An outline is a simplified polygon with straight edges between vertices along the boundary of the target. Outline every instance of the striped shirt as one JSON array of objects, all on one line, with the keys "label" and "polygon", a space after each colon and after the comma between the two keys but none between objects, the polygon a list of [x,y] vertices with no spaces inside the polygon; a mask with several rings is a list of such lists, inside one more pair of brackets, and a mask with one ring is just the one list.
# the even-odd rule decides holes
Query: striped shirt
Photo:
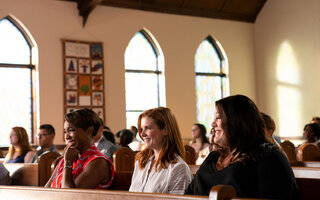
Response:
[{"label": "striped shirt", "polygon": [[183,159],[179,156],[177,156],[177,163],[170,163],[167,169],[161,168],[161,170],[159,165],[156,173],[154,167],[153,167],[148,177],[148,172],[151,166],[152,161],[154,158],[154,156],[149,159],[144,169],[140,170],[139,167],[138,160],[135,164],[135,167],[129,191],[136,192],[142,192],[161,193],[180,194],[184,194],[185,190],[191,182],[192,178],[192,174],[189,167]]},{"label": "striped shirt", "polygon": [[[102,185],[100,184],[96,186],[96,189],[108,189],[111,184],[113,180],[114,176],[114,169],[111,161],[100,152],[94,144],[92,144],[84,153],[80,155],[79,159],[73,162],[73,166],[72,171],[73,179],[75,180],[78,176],[86,167],[89,163],[98,158],[102,158],[106,160],[107,160],[109,166],[110,172],[110,179],[107,184]],[[61,188],[61,184],[63,172],[64,163],[64,159],[61,159],[58,164],[58,169],[51,183],[51,187],[56,188]]]}]

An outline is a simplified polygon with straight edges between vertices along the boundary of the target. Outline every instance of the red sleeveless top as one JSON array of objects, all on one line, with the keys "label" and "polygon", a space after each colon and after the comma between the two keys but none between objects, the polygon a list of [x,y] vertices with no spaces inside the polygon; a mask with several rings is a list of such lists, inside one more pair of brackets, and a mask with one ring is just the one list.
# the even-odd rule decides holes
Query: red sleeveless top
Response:
[{"label": "red sleeveless top", "polygon": [[[102,185],[100,184],[96,186],[96,189],[105,189],[109,188],[114,178],[114,170],[112,162],[100,152],[94,144],[92,144],[84,153],[80,155],[80,156],[77,160],[73,162],[72,175],[73,173],[73,179],[76,179],[79,174],[84,170],[89,163],[98,158],[102,158],[108,161],[110,172],[110,179],[107,184]],[[63,172],[64,163],[64,159],[62,158],[59,162],[57,166],[58,170],[57,170],[51,183],[50,187],[55,188],[61,188],[61,184]]]}]

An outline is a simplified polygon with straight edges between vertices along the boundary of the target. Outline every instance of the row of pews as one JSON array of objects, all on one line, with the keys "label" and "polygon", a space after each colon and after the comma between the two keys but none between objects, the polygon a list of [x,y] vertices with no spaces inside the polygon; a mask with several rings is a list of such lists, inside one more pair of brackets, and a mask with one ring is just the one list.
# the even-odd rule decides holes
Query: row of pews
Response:
[{"label": "row of pews", "polygon": [[290,141],[288,140],[284,140],[280,145],[286,154],[290,162],[291,161],[320,161],[320,148],[316,146],[313,144],[307,143],[300,146],[296,148],[294,144]]},{"label": "row of pews", "polygon": [[[133,152],[127,148],[120,148],[114,155],[115,178],[110,190],[104,191],[80,189],[58,189],[38,187],[36,186],[43,186],[47,182],[60,155],[54,155],[50,152],[40,157],[39,164],[15,164],[11,163],[5,164],[13,179],[13,184],[18,186],[0,186],[0,199],[16,200],[17,199],[25,199],[36,200],[42,198],[50,200],[57,199],[61,200],[73,198],[87,199],[92,200],[99,199],[119,199],[123,200],[130,199],[150,199],[154,200],[163,199],[201,199],[218,200],[245,199],[236,197],[236,193],[233,187],[224,185],[214,186],[211,191],[209,196],[197,196],[164,194],[142,193],[127,192],[130,186],[133,169],[135,152]],[[320,199],[320,194],[317,189],[320,188],[320,162],[314,161],[291,161],[292,168],[296,178],[297,183],[304,199]],[[194,175],[200,167],[197,165],[189,165],[190,169]]]}]

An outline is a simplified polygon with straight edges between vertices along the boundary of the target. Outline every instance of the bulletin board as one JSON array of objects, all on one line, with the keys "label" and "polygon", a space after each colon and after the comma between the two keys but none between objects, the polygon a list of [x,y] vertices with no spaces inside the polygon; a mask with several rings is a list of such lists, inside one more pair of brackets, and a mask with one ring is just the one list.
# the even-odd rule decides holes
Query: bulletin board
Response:
[{"label": "bulletin board", "polygon": [[105,112],[104,107],[105,109],[104,80],[104,71],[103,48],[103,44],[100,42],[89,42],[69,40],[63,39],[63,61],[64,93],[64,114],[68,113],[79,108],[89,108],[96,112],[100,118],[104,120]]}]

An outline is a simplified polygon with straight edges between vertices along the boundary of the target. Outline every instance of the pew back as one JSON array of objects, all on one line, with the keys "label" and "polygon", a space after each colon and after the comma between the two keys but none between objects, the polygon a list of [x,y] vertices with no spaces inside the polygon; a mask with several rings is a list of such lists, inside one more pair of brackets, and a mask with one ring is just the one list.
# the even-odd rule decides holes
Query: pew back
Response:
[{"label": "pew back", "polygon": [[320,161],[320,149],[316,146],[312,144],[304,144],[300,147],[299,147],[297,156],[299,161]]},{"label": "pew back", "polygon": [[296,151],[295,148],[294,144],[290,141],[288,140],[284,140],[286,141],[283,141],[280,145],[282,149],[283,149],[287,156],[290,162],[291,161],[297,161]]},{"label": "pew back", "polygon": [[113,158],[114,170],[117,171],[132,171],[134,170],[134,166],[135,154],[130,148],[124,147],[120,147],[115,153],[114,151]]},{"label": "pew back", "polygon": [[194,148],[188,145],[186,145],[184,146],[185,150],[185,162],[190,165],[195,165],[196,159],[196,154]]},{"label": "pew back", "polygon": [[121,191],[104,190],[86,189],[63,189],[49,188],[29,187],[25,187],[21,186],[17,187],[11,186],[0,186],[0,199],[13,200],[21,199],[28,200],[58,200],[56,199],[63,200],[79,199],[94,200],[111,200],[109,199],[116,200],[208,200],[208,196],[183,195],[160,194],[154,193],[129,192]]},{"label": "pew back", "polygon": [[38,176],[39,178],[38,168],[38,164],[36,163],[5,163],[4,166],[6,167],[10,174],[11,178],[11,184],[14,185],[20,185],[33,186],[37,186],[39,185]]},{"label": "pew back", "polygon": [[52,151],[50,151],[43,154],[39,157],[39,163],[38,174],[39,174],[38,178],[39,186],[44,186],[47,182],[51,176],[52,172],[51,167],[52,162],[56,160],[57,158],[61,156],[59,153]]}]

